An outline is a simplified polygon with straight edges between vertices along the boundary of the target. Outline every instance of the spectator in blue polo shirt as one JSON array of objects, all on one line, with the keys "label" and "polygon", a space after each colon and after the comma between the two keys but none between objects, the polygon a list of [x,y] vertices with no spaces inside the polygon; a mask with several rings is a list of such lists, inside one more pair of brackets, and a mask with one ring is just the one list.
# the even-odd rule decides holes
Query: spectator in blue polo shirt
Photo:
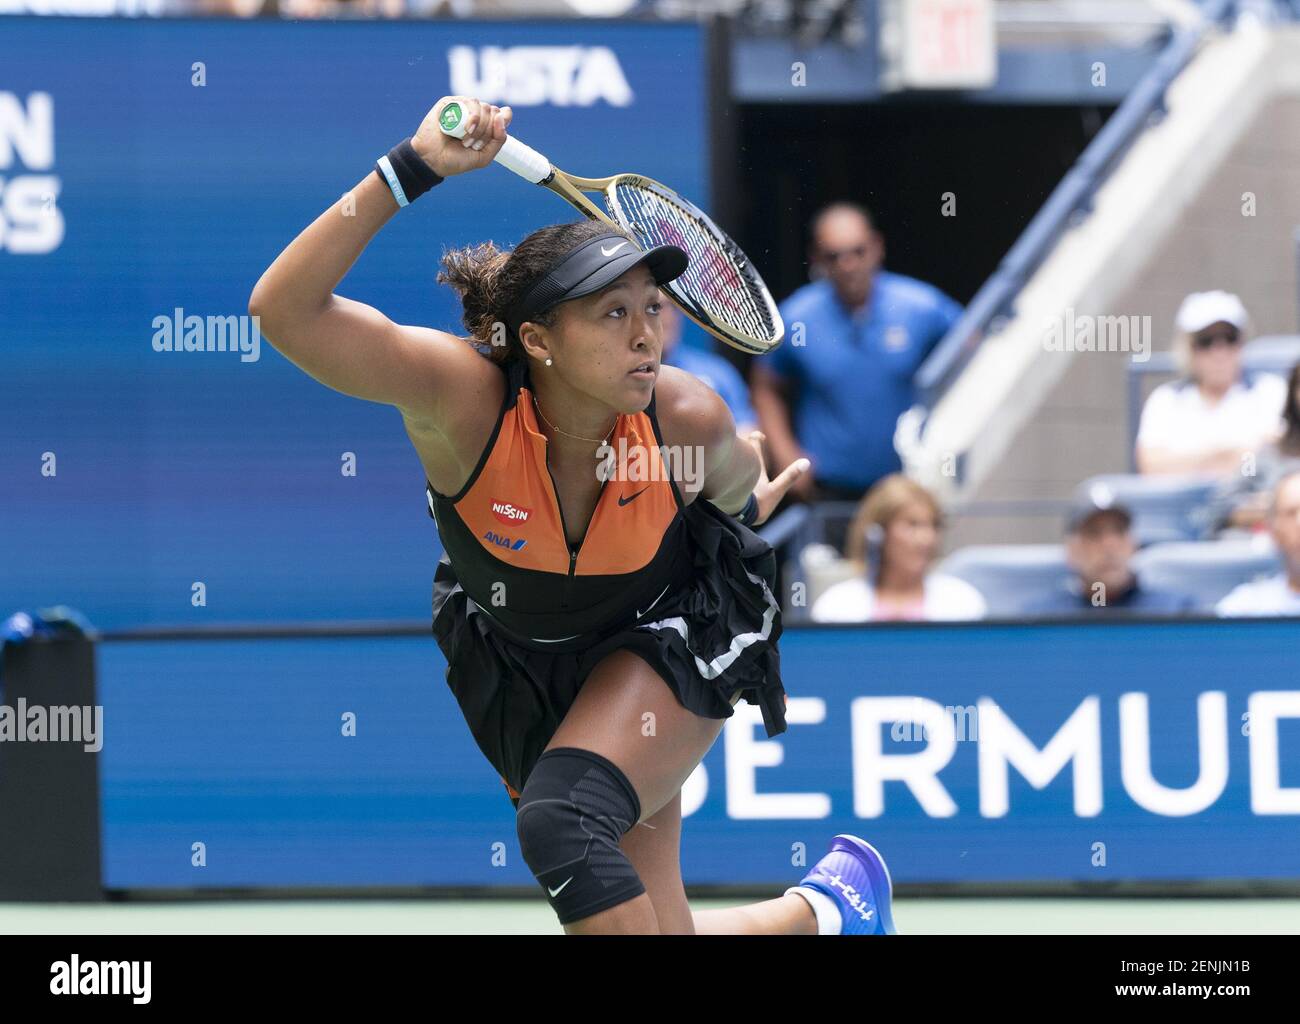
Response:
[{"label": "spectator in blue polo shirt", "polygon": [[722,355],[699,347],[680,343],[684,316],[671,301],[666,298],[662,302],[660,315],[663,343],[662,362],[685,370],[703,381],[720,395],[731,411],[739,434],[758,429],[758,421],[750,402],[749,389],[739,371]]},{"label": "spectator in blue polo shirt", "polygon": [[1138,547],[1132,532],[1132,515],[1127,507],[1115,501],[1108,488],[1099,485],[1072,507],[1066,522],[1066,552],[1074,577],[1057,592],[1029,604],[1022,611],[1030,616],[1113,613],[1164,615],[1190,614],[1196,611],[1196,602],[1189,595],[1143,587],[1129,565]]},{"label": "spectator in blue polo shirt", "polygon": [[913,377],[923,360],[959,317],[962,307],[932,285],[882,269],[885,245],[866,208],[840,201],[821,210],[812,222],[809,254],[814,281],[796,290],[779,306],[786,326],[785,340],[774,352],[754,359],[753,400],[770,447],[773,475],[800,457],[808,457],[812,467],[790,490],[802,499],[856,501],[878,480],[903,468],[892,441],[899,416],[916,402]]}]

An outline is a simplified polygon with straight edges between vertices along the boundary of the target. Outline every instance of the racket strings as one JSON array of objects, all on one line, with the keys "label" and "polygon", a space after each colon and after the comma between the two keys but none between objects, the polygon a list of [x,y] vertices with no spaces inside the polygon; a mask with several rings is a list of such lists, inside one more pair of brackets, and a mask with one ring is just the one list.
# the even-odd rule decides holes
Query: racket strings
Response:
[{"label": "racket strings", "polygon": [[651,245],[674,244],[686,251],[690,260],[686,273],[668,286],[688,299],[716,323],[742,335],[757,339],[773,339],[777,334],[771,298],[737,245],[702,216],[684,207],[680,198],[642,185],[620,182],[606,198],[610,214]]}]

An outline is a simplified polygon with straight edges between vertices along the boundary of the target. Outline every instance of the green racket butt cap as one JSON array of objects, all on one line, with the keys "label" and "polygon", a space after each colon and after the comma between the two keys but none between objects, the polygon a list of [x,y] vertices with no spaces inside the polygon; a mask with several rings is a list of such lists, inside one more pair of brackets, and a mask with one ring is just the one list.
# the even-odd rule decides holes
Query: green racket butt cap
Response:
[{"label": "green racket butt cap", "polygon": [[458,102],[453,101],[447,104],[439,114],[439,124],[442,131],[450,135],[457,135],[457,129],[461,127],[464,115],[463,109]]}]

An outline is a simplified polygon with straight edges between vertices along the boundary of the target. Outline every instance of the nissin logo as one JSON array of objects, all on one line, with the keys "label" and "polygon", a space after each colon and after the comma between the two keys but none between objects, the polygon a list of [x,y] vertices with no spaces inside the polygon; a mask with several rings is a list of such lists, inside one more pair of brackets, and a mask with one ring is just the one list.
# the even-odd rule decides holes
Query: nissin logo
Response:
[{"label": "nissin logo", "polygon": [[451,93],[478,97],[485,102],[523,106],[546,104],[587,107],[602,101],[617,107],[630,106],[634,97],[617,57],[610,48],[575,46],[453,47],[448,51]]},{"label": "nissin logo", "polygon": [[531,509],[521,507],[509,502],[495,500],[491,501],[491,511],[501,522],[512,525],[526,523],[530,518],[532,513]]},{"label": "nissin logo", "polygon": [[484,539],[497,546],[505,547],[517,552],[528,542],[524,539],[514,540],[491,531],[487,531],[483,536]]}]

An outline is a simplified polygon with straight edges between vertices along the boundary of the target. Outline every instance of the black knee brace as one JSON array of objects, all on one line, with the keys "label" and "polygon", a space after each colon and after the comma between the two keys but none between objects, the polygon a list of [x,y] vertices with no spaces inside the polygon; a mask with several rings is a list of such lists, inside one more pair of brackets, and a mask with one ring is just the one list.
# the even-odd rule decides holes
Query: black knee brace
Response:
[{"label": "black knee brace", "polygon": [[561,925],[571,923],[645,893],[640,877],[619,846],[620,839],[640,818],[639,797],[622,771],[604,756],[585,749],[566,747],[546,750],[538,759],[519,797],[517,825],[522,855],[546,893]]}]

